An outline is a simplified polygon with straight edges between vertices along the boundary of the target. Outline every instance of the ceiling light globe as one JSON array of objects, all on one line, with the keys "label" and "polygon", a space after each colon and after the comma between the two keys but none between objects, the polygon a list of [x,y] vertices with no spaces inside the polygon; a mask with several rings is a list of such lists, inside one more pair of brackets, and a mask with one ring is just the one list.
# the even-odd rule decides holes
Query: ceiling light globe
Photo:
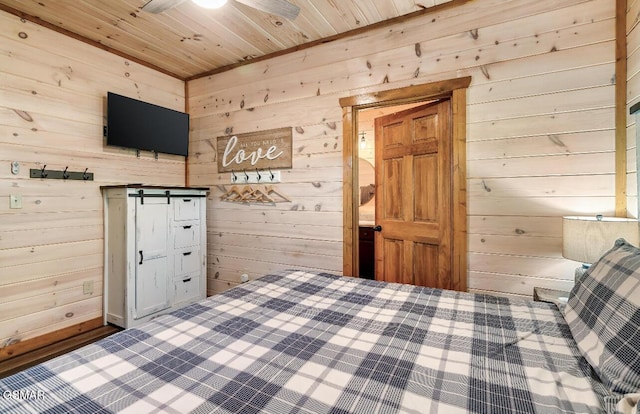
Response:
[{"label": "ceiling light globe", "polygon": [[211,9],[216,9],[221,7],[227,3],[227,0],[192,0],[195,4],[201,7]]}]

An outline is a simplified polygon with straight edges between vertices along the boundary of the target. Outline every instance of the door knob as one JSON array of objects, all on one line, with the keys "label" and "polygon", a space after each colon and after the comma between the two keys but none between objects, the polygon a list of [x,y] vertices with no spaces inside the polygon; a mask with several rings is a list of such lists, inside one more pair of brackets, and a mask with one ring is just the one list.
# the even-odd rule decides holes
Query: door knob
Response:
[{"label": "door knob", "polygon": [[382,226],[378,225],[377,224],[374,228],[373,226],[373,231],[380,232],[382,231]]}]

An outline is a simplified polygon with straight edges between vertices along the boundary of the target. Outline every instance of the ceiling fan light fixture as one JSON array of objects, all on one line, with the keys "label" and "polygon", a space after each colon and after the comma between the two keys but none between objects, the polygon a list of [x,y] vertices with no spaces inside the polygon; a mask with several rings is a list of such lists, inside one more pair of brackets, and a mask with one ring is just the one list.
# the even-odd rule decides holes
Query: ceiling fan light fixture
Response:
[{"label": "ceiling fan light fixture", "polygon": [[201,7],[211,9],[215,9],[219,8],[223,6],[227,3],[227,0],[192,0],[195,4]]}]

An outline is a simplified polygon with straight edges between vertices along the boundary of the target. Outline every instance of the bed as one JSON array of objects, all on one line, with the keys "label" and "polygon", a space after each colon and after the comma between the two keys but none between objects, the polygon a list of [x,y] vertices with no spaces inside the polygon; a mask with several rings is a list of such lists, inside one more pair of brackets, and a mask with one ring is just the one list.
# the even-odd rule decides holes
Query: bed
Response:
[{"label": "bed", "polygon": [[137,328],[129,329],[0,381],[0,412],[101,413],[115,412],[202,413],[454,413],[461,412],[490,413],[590,413],[613,412],[624,394],[614,393],[598,377],[574,340],[561,310],[552,304],[386,283],[327,274],[293,270],[265,276],[156,319]]}]

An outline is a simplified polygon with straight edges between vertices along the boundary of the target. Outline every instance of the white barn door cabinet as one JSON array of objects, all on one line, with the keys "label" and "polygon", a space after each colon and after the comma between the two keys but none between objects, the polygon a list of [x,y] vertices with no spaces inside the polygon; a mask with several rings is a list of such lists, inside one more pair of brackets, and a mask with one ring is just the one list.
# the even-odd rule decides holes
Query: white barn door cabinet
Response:
[{"label": "white barn door cabinet", "polygon": [[132,327],[153,318],[204,298],[206,294],[206,199],[207,189],[197,188],[133,186],[102,186],[104,202],[105,222],[105,295],[105,321],[126,328]]}]

